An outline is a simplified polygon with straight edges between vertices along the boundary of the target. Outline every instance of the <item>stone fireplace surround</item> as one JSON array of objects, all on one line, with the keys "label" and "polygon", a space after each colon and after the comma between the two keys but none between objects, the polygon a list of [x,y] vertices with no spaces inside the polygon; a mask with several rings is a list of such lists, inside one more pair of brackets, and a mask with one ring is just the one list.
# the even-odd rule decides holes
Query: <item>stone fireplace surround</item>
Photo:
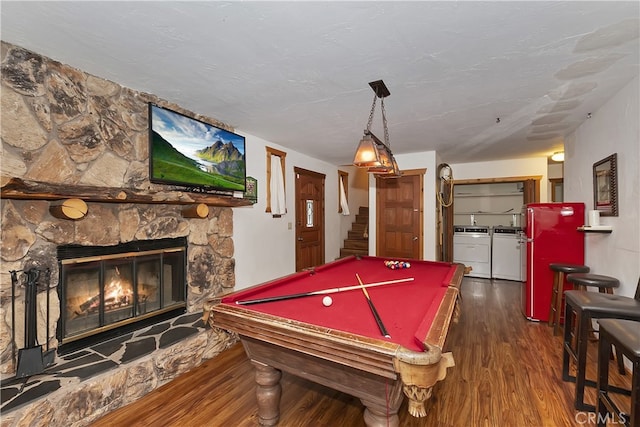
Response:
[{"label": "stone fireplace surround", "polygon": [[[127,404],[214,356],[235,342],[236,337],[223,331],[206,328],[200,319],[205,302],[215,296],[232,290],[235,284],[233,250],[233,212],[229,205],[217,205],[215,198],[211,199],[207,218],[184,218],[181,210],[191,197],[177,190],[155,186],[148,182],[147,102],[154,102],[220,126],[224,125],[212,119],[195,115],[148,94],[140,93],[88,74],[3,41],[1,46],[2,148],[2,219],[0,286],[0,368],[3,380],[16,374],[11,345],[11,285],[9,272],[26,270],[33,267],[51,269],[51,286],[57,286],[58,275],[56,247],[64,244],[109,245],[137,240],[187,237],[187,314],[104,344],[56,358],[52,373],[31,378],[26,382],[23,393],[31,393],[21,401],[12,387],[3,387],[2,404],[14,403],[2,412],[1,426],[82,426],[119,407]],[[151,195],[149,203],[127,198],[115,200],[99,194],[87,199],[88,214],[78,221],[58,219],[49,214],[50,202],[46,197],[7,196],[4,190],[11,177],[33,182],[56,184],[56,188],[96,187],[105,189],[105,195],[114,190]],[[56,325],[59,312],[57,294],[53,291],[50,304],[52,319],[49,332],[42,324],[38,328],[39,343],[55,347]],[[38,322],[43,323],[44,306],[39,298]],[[23,347],[21,330],[16,330],[17,349]],[[16,319],[22,319],[21,304],[16,303]],[[58,375],[60,387],[56,387],[51,375]],[[20,292],[16,299],[24,301]]]}]

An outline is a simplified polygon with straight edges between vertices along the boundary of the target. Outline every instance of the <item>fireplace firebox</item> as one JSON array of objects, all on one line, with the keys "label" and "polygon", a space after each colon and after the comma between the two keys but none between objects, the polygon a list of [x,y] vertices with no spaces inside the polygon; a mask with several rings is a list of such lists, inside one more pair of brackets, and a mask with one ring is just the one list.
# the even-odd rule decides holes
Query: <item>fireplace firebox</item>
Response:
[{"label": "fireplace firebox", "polygon": [[57,330],[59,345],[58,352],[62,354],[131,332],[136,329],[182,314],[186,311],[186,238],[177,238],[130,242],[113,246],[97,246],[67,245],[58,247],[58,257],[60,276],[58,293],[60,297],[61,313]]}]

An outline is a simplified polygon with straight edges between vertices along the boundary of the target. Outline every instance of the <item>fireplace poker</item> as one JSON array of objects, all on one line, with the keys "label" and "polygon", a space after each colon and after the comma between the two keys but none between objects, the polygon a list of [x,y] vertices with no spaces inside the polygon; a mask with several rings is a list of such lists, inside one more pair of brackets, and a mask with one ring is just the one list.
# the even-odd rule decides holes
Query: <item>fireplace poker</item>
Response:
[{"label": "fireplace poker", "polygon": [[18,282],[17,275],[17,271],[15,270],[10,271],[12,288],[11,291],[11,295],[12,299],[11,304],[11,309],[12,335],[11,333],[12,357],[13,363],[17,363],[17,357],[16,353],[17,349],[17,346],[15,338],[16,329],[15,324],[16,324],[15,319],[15,288]]}]

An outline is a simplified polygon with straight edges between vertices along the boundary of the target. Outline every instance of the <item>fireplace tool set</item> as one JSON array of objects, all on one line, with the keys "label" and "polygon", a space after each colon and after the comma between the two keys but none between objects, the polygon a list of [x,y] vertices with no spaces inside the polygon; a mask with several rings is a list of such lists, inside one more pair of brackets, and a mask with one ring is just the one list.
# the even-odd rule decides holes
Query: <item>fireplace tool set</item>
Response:
[{"label": "fireplace tool set", "polygon": [[[24,329],[24,348],[18,349],[15,338],[16,330],[15,300],[16,288],[19,284],[18,271],[10,271],[12,286],[12,352],[13,360],[16,360],[16,349],[17,355],[16,379],[25,378],[25,384],[29,377],[42,373],[47,368],[53,365],[55,353],[55,349],[50,349],[48,336],[50,317],[50,310],[49,306],[50,300],[50,272],[48,268],[44,270],[32,268],[23,272],[25,278],[24,282],[25,294]],[[38,290],[46,289],[46,347],[43,351],[43,346],[38,344],[37,329],[37,298]]]}]

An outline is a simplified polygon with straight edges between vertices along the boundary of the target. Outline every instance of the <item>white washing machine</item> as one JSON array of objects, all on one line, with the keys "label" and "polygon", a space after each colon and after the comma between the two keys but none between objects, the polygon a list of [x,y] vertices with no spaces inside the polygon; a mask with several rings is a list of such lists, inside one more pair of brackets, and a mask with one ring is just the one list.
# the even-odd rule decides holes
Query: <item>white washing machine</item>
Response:
[{"label": "white washing machine", "polygon": [[521,257],[520,230],[518,227],[494,227],[492,237],[492,278],[518,281],[522,281],[521,269],[522,267]]},{"label": "white washing machine", "polygon": [[473,268],[467,276],[485,278],[491,278],[491,231],[490,227],[482,226],[454,226],[454,234],[453,238],[454,246],[453,261]]}]

